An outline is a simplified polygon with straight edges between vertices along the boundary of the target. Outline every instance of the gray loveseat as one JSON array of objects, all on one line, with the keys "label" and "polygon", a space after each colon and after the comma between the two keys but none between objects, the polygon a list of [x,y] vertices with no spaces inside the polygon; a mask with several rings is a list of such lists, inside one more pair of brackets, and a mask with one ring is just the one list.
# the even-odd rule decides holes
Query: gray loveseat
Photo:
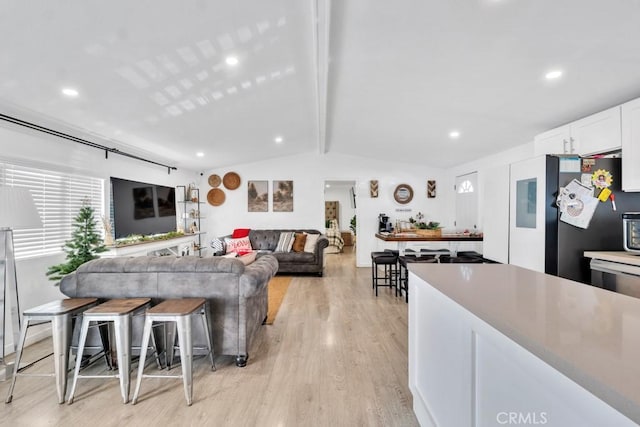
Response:
[{"label": "gray loveseat", "polygon": [[[202,258],[189,256],[185,257],[143,257],[100,258],[83,264],[73,273],[64,277],[59,285],[62,293],[70,297],[95,297],[103,299],[138,297],[151,297],[153,303],[172,298],[202,297],[207,300],[210,313],[215,355],[234,355],[238,366],[245,366],[252,340],[267,316],[268,292],[267,284],[277,271],[279,262],[272,256],[265,256],[246,266],[240,260],[217,257]],[[193,322],[194,333],[193,346],[204,347],[206,342],[201,322]],[[141,322],[134,322],[134,338],[140,335]]]},{"label": "gray loveseat", "polygon": [[[268,230],[252,229],[249,234],[249,238],[253,249],[258,251],[258,259],[267,254],[275,257],[278,262],[278,273],[292,274],[299,273],[312,273],[322,277],[324,266],[324,250],[328,245],[328,239],[317,230],[307,229],[288,229]],[[314,252],[275,252],[280,236],[280,232],[290,232],[316,234],[320,235],[315,246]]]}]

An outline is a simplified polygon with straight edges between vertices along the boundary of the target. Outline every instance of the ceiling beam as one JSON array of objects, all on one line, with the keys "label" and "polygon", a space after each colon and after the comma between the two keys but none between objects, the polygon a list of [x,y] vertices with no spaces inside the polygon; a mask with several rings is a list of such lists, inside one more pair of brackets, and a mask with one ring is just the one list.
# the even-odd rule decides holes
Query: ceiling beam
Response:
[{"label": "ceiling beam", "polygon": [[328,83],[329,52],[330,34],[330,20],[331,0],[312,0],[312,8],[314,52],[314,58],[316,74],[317,123],[318,128],[317,137],[318,152],[324,155],[327,151],[327,145],[326,141],[327,133],[327,105]]}]

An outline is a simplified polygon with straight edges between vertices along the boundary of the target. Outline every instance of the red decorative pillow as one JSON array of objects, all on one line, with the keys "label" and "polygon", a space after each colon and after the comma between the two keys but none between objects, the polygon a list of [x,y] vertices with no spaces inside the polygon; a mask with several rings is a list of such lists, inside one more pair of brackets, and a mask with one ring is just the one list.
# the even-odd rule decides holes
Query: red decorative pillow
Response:
[{"label": "red decorative pillow", "polygon": [[241,238],[243,238],[249,236],[250,230],[251,229],[245,228],[238,228],[234,230],[231,237],[234,239]]}]

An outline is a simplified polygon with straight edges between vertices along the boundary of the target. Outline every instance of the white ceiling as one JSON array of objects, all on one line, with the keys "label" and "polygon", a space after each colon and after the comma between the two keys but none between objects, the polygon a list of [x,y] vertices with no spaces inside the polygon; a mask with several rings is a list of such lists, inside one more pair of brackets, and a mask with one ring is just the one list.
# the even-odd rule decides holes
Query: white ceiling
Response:
[{"label": "white ceiling", "polygon": [[[104,145],[120,147],[181,168],[204,170],[304,152],[339,153],[382,159],[394,158],[444,168],[533,140],[534,134],[640,96],[640,0],[376,0],[181,0],[91,1],[5,0],[0,15],[0,112],[81,136]],[[545,81],[544,74],[553,68],[563,68],[565,76],[554,82]],[[63,87],[75,87],[80,95],[72,100],[60,94]],[[240,64],[231,68],[223,62],[228,55],[237,55]],[[462,136],[453,142],[447,135],[455,128]],[[278,134],[284,138],[280,145],[273,141]]]}]

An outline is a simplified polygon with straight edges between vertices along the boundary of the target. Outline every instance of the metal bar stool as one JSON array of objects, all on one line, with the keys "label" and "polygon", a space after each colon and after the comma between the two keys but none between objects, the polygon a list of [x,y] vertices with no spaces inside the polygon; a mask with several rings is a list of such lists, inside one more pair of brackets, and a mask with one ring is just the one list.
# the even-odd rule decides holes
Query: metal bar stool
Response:
[{"label": "metal bar stool", "polygon": [[401,297],[404,290],[405,302],[409,303],[408,302],[408,269],[407,264],[412,263],[437,263],[438,261],[435,257],[431,256],[422,256],[418,257],[414,256],[401,256],[398,258],[399,266],[399,273],[398,290]]},{"label": "metal bar stool", "polygon": [[[78,378],[104,378],[119,377],[120,386],[123,403],[127,403],[129,399],[131,356],[131,322],[133,314],[148,307],[150,303],[150,298],[133,298],[129,299],[113,299],[88,310],[84,311],[78,346],[73,382],[68,400],[69,405],[73,403]],[[113,322],[115,333],[115,339],[118,367],[118,375],[80,375],[81,362],[88,331],[91,322]]]},{"label": "metal bar stool", "polygon": [[[395,288],[395,294],[398,295],[397,280],[397,263],[398,258],[396,254],[392,252],[371,252],[372,268],[372,286],[375,290],[376,298],[378,295],[378,287],[386,287]],[[379,266],[384,266],[384,274],[381,278],[379,274]]]},{"label": "metal bar stool", "polygon": [[[24,321],[16,351],[16,356],[13,376],[6,400],[6,404],[12,401],[14,388],[17,376],[55,376],[56,387],[59,403],[64,403],[65,399],[67,383],[67,373],[72,332],[76,316],[98,303],[96,298],[73,298],[55,301],[23,311],[23,317]],[[39,359],[20,368],[20,363],[22,356],[28,328],[32,326],[31,321],[38,321],[37,325],[51,321],[53,353]],[[53,355],[54,360],[54,374],[26,374],[21,372],[47,357]]]},{"label": "metal bar stool", "polygon": [[447,256],[451,257],[452,253],[449,249],[430,249],[422,248],[420,251],[420,256],[433,256],[438,261],[436,262],[441,262],[441,257],[443,256]]},{"label": "metal bar stool", "polygon": [[[188,406],[192,405],[192,393],[193,389],[192,372],[193,347],[191,321],[192,315],[200,312],[207,341],[212,370],[215,370],[214,356],[209,324],[208,312],[205,298],[193,298],[189,299],[178,299],[166,300],[146,311],[137,379],[132,403],[136,405],[143,377],[162,378],[182,378],[185,396]],[[153,322],[174,322],[177,327],[182,375],[152,375],[144,374],[146,351],[149,339],[152,334]],[[172,362],[174,339],[166,342],[167,368],[169,370]]]}]

